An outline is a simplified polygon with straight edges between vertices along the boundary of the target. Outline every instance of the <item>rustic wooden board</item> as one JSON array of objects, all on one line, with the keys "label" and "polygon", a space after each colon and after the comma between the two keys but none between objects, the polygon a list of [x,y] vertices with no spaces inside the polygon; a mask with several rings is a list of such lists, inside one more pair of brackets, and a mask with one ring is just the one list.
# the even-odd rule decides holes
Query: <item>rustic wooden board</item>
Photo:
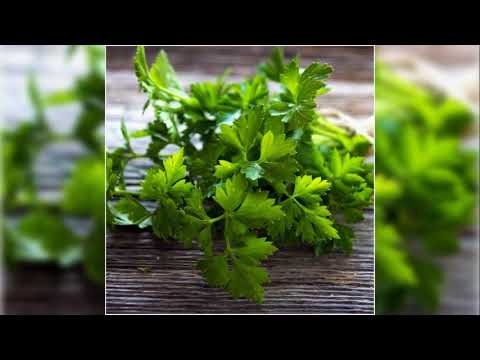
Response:
[{"label": "rustic wooden board", "polygon": [[[146,49],[147,57],[153,60],[159,49],[163,49],[168,53],[170,61],[178,72],[194,72],[214,76],[220,75],[227,67],[231,69],[233,75],[245,76],[251,74],[257,64],[266,60],[271,53],[272,47],[260,46],[210,46],[206,47],[200,46],[168,46],[162,47],[148,46]],[[301,66],[306,66],[314,61],[318,61],[333,64],[335,68],[332,80],[337,81],[341,80],[358,83],[362,82],[371,84],[373,80],[373,46],[353,46],[349,47],[335,46],[287,46],[283,47],[286,59],[290,59],[300,53]],[[135,52],[135,47],[109,47],[107,57],[107,70],[112,71],[125,70],[131,70],[133,57]]]},{"label": "rustic wooden board", "polygon": [[52,266],[44,266],[24,265],[8,272],[5,281],[6,292],[5,299],[5,313],[13,315],[65,315],[72,314],[77,315],[104,314],[104,289],[91,283],[86,277],[81,268],[63,269]]},{"label": "rustic wooden board", "polygon": [[[198,249],[184,250],[181,245],[161,242],[148,232],[125,228],[107,232],[106,313],[117,313],[353,313],[372,314],[374,309],[373,291],[374,271],[373,238],[373,210],[368,208],[365,212],[365,221],[355,226],[357,237],[352,255],[334,254],[316,257],[307,249],[284,249],[273,256],[266,263],[272,281],[266,288],[264,305],[257,305],[245,300],[235,300],[222,290],[209,287],[194,267],[201,254]],[[365,120],[373,114],[373,86],[371,82],[373,71],[373,48],[334,49],[322,48],[305,48],[303,52],[320,59],[327,53],[337,72],[344,75],[331,82],[333,89],[332,93],[320,98],[321,107],[334,107]],[[154,116],[149,111],[142,117],[141,110],[145,99],[144,95],[138,93],[135,77],[131,68],[132,49],[109,49],[107,53],[108,64],[107,81],[107,112],[106,135],[107,147],[112,148],[121,144],[119,120],[124,117],[128,128],[132,130],[141,128]],[[225,49],[217,48],[211,53],[203,48],[182,49],[168,49],[173,66],[177,68],[177,61],[181,65],[179,75],[181,83],[186,84],[192,81],[207,79],[222,72],[226,64],[239,64],[248,59],[249,66],[259,61],[259,56],[266,53],[265,49]],[[127,185],[133,189],[137,186],[146,169],[146,163],[134,163],[127,172]],[[349,56],[355,56],[355,68],[363,76],[348,78]],[[233,76],[245,75],[243,67],[234,66]],[[134,144],[141,149],[146,145],[141,141]]]},{"label": "rustic wooden board", "polygon": [[[104,287],[92,284],[80,267],[65,269],[49,265],[18,264],[15,268],[3,269],[3,308],[0,313],[16,314],[104,314]],[[32,114],[32,109],[27,97],[26,90],[28,72],[33,70],[37,76],[38,84],[42,90],[47,91],[68,87],[72,83],[73,75],[82,71],[84,65],[77,56],[66,68],[66,48],[62,46],[0,46],[0,70],[2,77],[0,91],[2,98],[1,126],[8,128],[17,126],[21,121],[28,120]],[[48,146],[38,157],[35,180],[40,191],[40,197],[57,198],[64,180],[70,171],[75,159],[82,154],[82,148],[74,143]],[[60,132],[68,131],[74,121],[78,110],[74,105],[48,110],[48,116],[51,124]],[[73,231],[81,232],[86,222],[79,219],[74,220]],[[17,217],[19,213],[5,215],[7,219]]]},{"label": "rustic wooden board", "polygon": [[151,233],[128,230],[109,232],[107,238],[107,313],[246,313],[373,313],[373,286],[372,282],[373,266],[373,211],[366,211],[366,221],[355,227],[357,238],[352,256],[337,254],[315,257],[310,249],[283,249],[273,256],[265,264],[271,276],[271,283],[266,288],[264,304],[258,305],[246,300],[233,300],[224,290],[209,288],[195,267],[197,260],[201,258],[200,250],[186,250],[180,245],[172,243],[165,243],[154,238]]}]

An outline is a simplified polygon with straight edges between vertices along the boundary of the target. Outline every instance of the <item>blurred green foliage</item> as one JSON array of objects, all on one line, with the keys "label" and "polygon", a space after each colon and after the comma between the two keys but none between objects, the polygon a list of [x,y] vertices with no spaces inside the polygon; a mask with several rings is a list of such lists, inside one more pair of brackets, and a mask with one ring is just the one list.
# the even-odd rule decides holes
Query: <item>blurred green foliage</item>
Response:
[{"label": "blurred green foliage", "polygon": [[[14,266],[20,263],[53,263],[63,267],[82,264],[89,278],[98,283],[104,283],[104,179],[105,175],[104,162],[104,138],[102,130],[104,122],[104,78],[105,50],[103,46],[77,46],[68,48],[67,59],[80,51],[86,58],[87,68],[85,72],[74,79],[72,87],[46,94],[41,92],[32,74],[29,78],[27,89],[34,112],[33,117],[11,130],[1,129],[1,153],[3,180],[1,184],[1,197],[7,218],[2,229],[4,237],[4,256],[8,266]],[[41,151],[51,144],[72,141],[81,143],[85,150],[84,155],[75,161],[68,179],[63,184],[61,200],[56,201],[46,201],[41,198],[35,179],[34,166]],[[47,120],[47,109],[75,103],[80,106],[80,111],[70,134],[58,134]],[[86,234],[76,234],[65,220],[69,217],[87,218],[92,224]]]},{"label": "blurred green foliage", "polygon": [[435,256],[455,254],[460,248],[459,232],[474,221],[475,196],[477,188],[476,164],[479,152],[466,149],[462,144],[462,135],[476,122],[476,117],[465,104],[407,81],[396,74],[382,62],[376,64],[376,183],[376,312],[380,314],[399,311],[407,303],[415,303],[426,311],[435,311],[438,307],[444,274],[435,263]]}]

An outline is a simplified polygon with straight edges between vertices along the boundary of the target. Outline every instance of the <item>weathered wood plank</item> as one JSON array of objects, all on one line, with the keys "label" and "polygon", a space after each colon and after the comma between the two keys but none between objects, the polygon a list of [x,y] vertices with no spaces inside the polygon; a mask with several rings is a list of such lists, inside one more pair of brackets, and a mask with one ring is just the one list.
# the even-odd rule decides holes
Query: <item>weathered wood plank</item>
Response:
[{"label": "weathered wood plank", "polygon": [[265,264],[271,276],[271,284],[266,286],[264,305],[257,305],[245,300],[235,300],[222,290],[209,288],[194,265],[201,257],[200,250],[186,250],[179,244],[162,242],[150,233],[123,229],[118,231],[109,232],[107,238],[107,313],[241,313],[245,312],[262,313],[373,313],[373,211],[366,211],[366,221],[355,226],[357,237],[352,255],[332,254],[319,257],[314,257],[310,249],[283,249],[273,256]]},{"label": "weathered wood plank", "polygon": [[[228,66],[232,71],[232,75],[247,76],[253,74],[256,65],[268,58],[273,48],[264,46],[210,46],[206,47],[198,46],[164,46],[160,47],[148,46],[146,49],[147,57],[152,61],[160,49],[164,49],[167,53],[171,62],[177,71],[182,73],[192,71],[212,76],[219,76]],[[283,47],[286,59],[289,60],[300,53],[301,66],[306,66],[314,61],[324,62],[334,65],[334,72],[332,77],[333,81],[344,80],[369,83],[373,83],[373,46],[353,46],[349,47],[339,46],[288,46]],[[131,70],[135,47],[110,47],[107,56],[107,68],[112,71],[125,70]]]}]

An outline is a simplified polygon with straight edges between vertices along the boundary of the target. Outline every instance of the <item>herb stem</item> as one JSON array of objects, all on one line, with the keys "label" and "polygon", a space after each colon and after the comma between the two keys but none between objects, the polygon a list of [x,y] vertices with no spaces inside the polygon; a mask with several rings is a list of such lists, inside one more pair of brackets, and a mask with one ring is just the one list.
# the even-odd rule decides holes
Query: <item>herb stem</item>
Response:
[{"label": "herb stem", "polygon": [[133,154],[125,157],[127,160],[139,159],[143,158],[148,159],[148,156],[144,155],[141,155],[134,153]]},{"label": "herb stem", "polygon": [[175,115],[171,115],[170,118],[172,125],[174,129],[175,135],[174,134],[175,140],[174,142],[179,143],[180,141],[180,136],[177,124],[175,117]]},{"label": "herb stem", "polygon": [[139,197],[140,194],[137,192],[130,191],[124,190],[117,190],[113,192],[114,197],[115,196],[130,196]]},{"label": "herb stem", "polygon": [[72,141],[76,141],[75,140],[72,136],[68,135],[60,134],[51,132],[49,135],[49,141],[51,142],[60,143],[64,143]]},{"label": "herb stem", "polygon": [[7,212],[19,212],[43,209],[49,212],[53,212],[55,213],[60,212],[64,212],[62,205],[58,202],[44,201],[36,199],[38,200],[17,202],[16,204],[10,205],[6,208]]},{"label": "herb stem", "polygon": [[281,202],[280,205],[282,205],[290,201],[294,201],[297,205],[305,211],[309,212],[310,210],[298,201],[295,196],[291,195],[290,195],[287,193],[284,194],[288,197],[288,198]]},{"label": "herb stem", "polygon": [[165,87],[160,88],[166,93],[171,96],[178,99],[178,100],[185,101],[189,101],[190,99],[188,97],[184,96],[181,95],[176,92],[174,92]]},{"label": "herb stem", "polygon": [[229,216],[226,216],[225,219],[225,225],[224,236],[226,243],[226,250],[228,254],[231,254],[231,246],[229,237],[230,227],[230,220]]},{"label": "herb stem", "polygon": [[225,214],[223,214],[215,218],[211,218],[211,219],[207,221],[210,223],[214,223],[221,220],[225,218]]}]

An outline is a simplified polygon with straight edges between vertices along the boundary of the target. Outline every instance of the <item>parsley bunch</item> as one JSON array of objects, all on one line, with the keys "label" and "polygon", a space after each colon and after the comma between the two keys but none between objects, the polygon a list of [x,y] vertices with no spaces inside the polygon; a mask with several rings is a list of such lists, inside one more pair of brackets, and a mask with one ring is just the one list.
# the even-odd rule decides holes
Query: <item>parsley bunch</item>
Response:
[{"label": "parsley bunch", "polygon": [[[125,144],[107,153],[107,222],[111,225],[132,225],[150,229],[161,239],[176,239],[189,248],[195,242],[203,252],[203,259],[198,262],[198,268],[211,286],[224,288],[235,298],[243,297],[262,303],[264,296],[263,285],[269,282],[269,275],[261,263],[283,246],[307,245],[319,254],[339,249],[351,253],[353,232],[346,222],[362,221],[362,210],[372,202],[372,167],[363,160],[371,145],[367,139],[351,130],[338,127],[328,121],[316,111],[316,98],[329,90],[325,82],[333,71],[328,64],[314,63],[302,70],[297,57],[286,63],[280,49],[274,50],[269,60],[258,67],[255,75],[237,83],[227,83],[227,73],[210,82],[193,83],[187,91],[179,83],[165,53],[161,50],[151,67],[147,64],[144,47],[137,47],[134,63],[139,89],[149,97],[143,110],[152,106],[155,116],[145,129],[129,133],[122,121],[122,132]],[[146,173],[138,193],[126,189],[124,172],[129,160],[147,157],[153,165]],[[132,140],[149,136],[150,142],[145,153],[139,154],[133,149]],[[268,81],[279,83],[281,91],[274,93],[269,90]],[[174,144],[179,150],[172,155],[165,155],[166,146]],[[217,244],[214,239],[223,240],[223,245]]]},{"label": "parsley bunch", "polygon": [[[1,195],[6,214],[10,217],[3,226],[6,263],[12,266],[19,263],[53,263],[65,267],[82,263],[89,278],[98,283],[104,283],[104,181],[105,177],[104,138],[101,131],[104,123],[104,69],[105,49],[100,46],[82,46],[81,48],[71,47],[68,51],[68,58],[77,50],[84,52],[88,65],[87,70],[75,79],[72,88],[59,90],[48,94],[41,93],[33,76],[29,77],[28,92],[34,111],[33,118],[23,122],[14,129],[2,130],[2,154],[3,176]],[[61,184],[62,190],[60,199],[48,200],[41,196],[34,170],[35,164],[41,151],[50,145],[71,142],[82,144],[84,151],[82,156],[75,160],[68,179]],[[76,103],[81,109],[70,134],[57,133],[48,121],[47,110],[53,107]],[[68,217],[85,219],[91,224],[86,227],[88,231],[84,234],[76,234],[68,224]]]},{"label": "parsley bunch", "polygon": [[474,221],[475,194],[478,182],[475,166],[478,157],[477,153],[462,146],[462,134],[475,122],[475,116],[466,105],[453,99],[418,86],[399,77],[387,66],[381,63],[376,65],[376,201],[375,205],[376,219],[376,311],[380,313],[397,311],[405,304],[412,301],[431,311],[438,307],[443,274],[435,262],[435,256],[457,253],[460,245],[458,237],[459,232]]}]

